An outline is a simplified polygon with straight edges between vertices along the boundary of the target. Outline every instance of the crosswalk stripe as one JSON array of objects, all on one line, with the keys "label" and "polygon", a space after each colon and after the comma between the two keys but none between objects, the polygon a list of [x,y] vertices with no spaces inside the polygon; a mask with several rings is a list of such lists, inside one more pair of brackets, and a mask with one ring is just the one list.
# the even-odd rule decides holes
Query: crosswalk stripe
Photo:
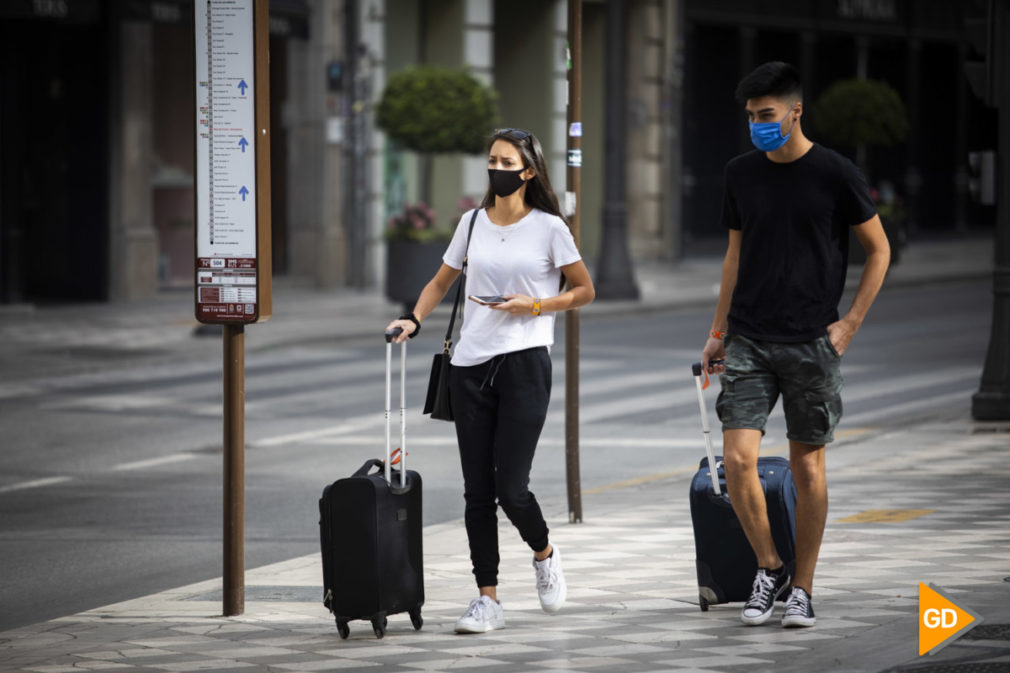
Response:
[{"label": "crosswalk stripe", "polygon": [[[666,388],[652,392],[618,399],[611,399],[600,402],[580,405],[580,417],[586,423],[597,423],[649,411],[668,409],[672,411],[673,407],[695,400],[697,395],[694,389],[675,389]],[[562,399],[559,404],[564,404]]]},{"label": "crosswalk stripe", "polygon": [[862,425],[887,418],[892,419],[903,416],[907,416],[918,412],[926,413],[938,408],[957,403],[966,406],[970,406],[971,394],[976,391],[974,387],[893,405],[889,405],[842,417],[846,424]]},{"label": "crosswalk stripe", "polygon": [[44,388],[36,384],[26,383],[14,383],[10,384],[0,384],[0,400],[6,399],[27,397],[37,395],[44,392]]},{"label": "crosswalk stripe", "polygon": [[[667,409],[673,410],[676,406],[696,403],[696,391],[685,385],[661,386],[651,392],[618,399],[609,399],[598,402],[582,402],[580,406],[580,417],[586,423],[596,423],[642,413]],[[981,373],[962,367],[957,367],[931,372],[894,377],[885,381],[864,382],[849,386],[842,392],[844,403],[854,404],[903,392],[908,393],[969,380],[977,380]],[[917,403],[902,403],[895,405],[887,405],[875,410],[873,414],[886,415],[891,408],[896,413],[904,413],[903,409],[909,404],[914,411]],[[607,379],[600,379],[593,382],[593,390],[607,392]],[[563,393],[551,401],[559,407],[565,403]],[[640,375],[665,380],[662,373]],[[633,381],[634,374],[625,380],[629,383]]]},{"label": "crosswalk stripe", "polygon": [[116,395],[103,395],[77,396],[44,404],[41,408],[48,409],[85,409],[109,411],[125,411],[130,410],[173,407],[177,402],[173,397],[133,394],[118,394]]},{"label": "crosswalk stripe", "polygon": [[842,394],[845,401],[857,401],[870,398],[876,398],[898,393],[907,393],[912,391],[936,387],[957,382],[972,380],[977,381],[981,375],[981,371],[973,368],[959,367],[952,367],[933,371],[890,378],[877,378],[846,386]]},{"label": "crosswalk stripe", "polygon": [[150,459],[142,460],[120,464],[112,467],[112,471],[130,471],[150,468],[187,461],[198,457],[197,454],[189,453],[178,453]]},{"label": "crosswalk stripe", "polygon": [[[278,401],[305,409],[329,410],[336,416],[345,415],[348,410],[370,400],[380,400],[383,388],[381,364],[349,352],[336,351],[321,357],[318,351],[307,351],[290,358],[293,365],[290,371],[279,367],[286,359],[264,356],[248,371],[246,412],[251,415],[276,408]],[[644,371],[628,371],[623,363],[611,358],[585,357],[579,366],[584,375],[580,384],[580,416],[584,424],[602,423],[651,412],[658,412],[695,404],[695,393],[686,369],[680,377],[669,367]],[[219,382],[184,380],[157,388],[159,395],[126,392],[107,394],[83,394],[49,400],[46,408],[95,410],[112,412],[156,410],[193,416],[216,417],[221,415]],[[848,407],[904,393],[906,400],[885,405],[854,418],[881,418],[910,409],[914,411],[930,401],[906,402],[908,396],[977,379],[980,373],[973,368],[960,366],[885,378],[862,376],[871,366],[845,366],[844,373],[850,380],[842,396]],[[415,391],[424,385],[430,360],[428,352],[408,355],[408,386]],[[35,383],[0,386],[0,398],[56,392]],[[160,368],[153,378],[191,376],[203,370],[186,365],[180,369]],[[134,371],[117,378],[125,384],[151,379],[153,373]],[[347,434],[342,425],[314,431],[307,438]],[[556,386],[551,407],[555,415],[564,403],[564,386]],[[115,385],[115,380],[83,377],[78,384]],[[353,384],[354,395],[327,394]],[[563,366],[557,367],[556,380],[563,380]],[[55,390],[71,391],[56,382]],[[717,389],[709,392],[712,405]],[[374,427],[375,421],[368,421],[367,427]],[[952,398],[939,396],[941,402]],[[267,371],[256,375],[257,368]],[[619,394],[631,390],[631,396]]]},{"label": "crosswalk stripe", "polygon": [[348,422],[313,430],[290,433],[248,442],[250,447],[270,447],[293,443],[309,441],[357,432],[372,427],[378,427],[384,425],[384,415],[379,415],[359,418]]},{"label": "crosswalk stripe", "polygon": [[6,493],[16,491],[49,486],[67,482],[71,480],[72,477],[62,476],[50,477],[12,484],[0,487],[0,493]]},{"label": "crosswalk stripe", "polygon": [[[704,439],[638,437],[606,438],[600,437],[580,437],[579,441],[580,447],[595,448],[660,448],[683,449],[704,449]],[[372,435],[357,434],[351,435],[319,435],[309,438],[301,438],[296,442],[328,446],[358,446],[381,445],[385,439],[377,433]],[[408,438],[408,446],[456,446],[457,439],[455,435],[426,435]],[[542,437],[537,446],[562,446],[566,443],[564,437]],[[721,442],[714,442],[715,448],[721,447]]]},{"label": "crosswalk stripe", "polygon": [[[79,393],[83,398],[95,394],[95,389],[129,386],[142,383],[150,387],[156,386],[159,390],[172,391],[174,396],[180,398],[220,391],[220,362],[181,362],[169,364],[157,364],[134,369],[101,371],[48,378],[21,383],[17,382],[0,384],[0,399],[42,395]],[[333,371],[327,367],[337,367],[358,362],[356,352],[341,350],[329,351],[321,356],[317,351],[293,349],[282,354],[248,354],[246,360],[246,381],[270,376],[274,380],[283,380],[284,375],[293,380],[304,380],[306,372]],[[268,372],[280,365],[285,367],[284,373]]]}]

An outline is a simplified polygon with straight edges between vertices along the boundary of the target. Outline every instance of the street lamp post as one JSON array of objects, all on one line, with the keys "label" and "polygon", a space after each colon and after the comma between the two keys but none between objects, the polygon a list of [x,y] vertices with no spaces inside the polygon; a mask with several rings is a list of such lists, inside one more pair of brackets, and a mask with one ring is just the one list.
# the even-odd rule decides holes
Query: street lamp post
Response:
[{"label": "street lamp post", "polygon": [[989,6],[988,81],[989,102],[998,109],[997,181],[997,214],[994,238],[993,308],[990,340],[980,386],[972,399],[972,416],[977,420],[1010,420],[1010,40],[1004,39],[1010,28],[1010,0],[990,0]]},{"label": "street lamp post", "polygon": [[[576,246],[580,243],[581,137],[581,103],[582,93],[581,70],[582,40],[582,0],[568,0],[568,35],[569,51],[568,74],[569,96],[567,115],[568,128],[567,145],[568,152],[566,202],[570,199],[572,207],[567,214]],[[566,477],[570,523],[582,523],[579,435],[579,363],[580,325],[578,308],[565,313],[566,349],[565,353],[566,415]]]},{"label": "street lamp post", "polygon": [[628,246],[626,221],[627,217],[625,173],[625,109],[627,102],[625,91],[626,82],[625,37],[625,5],[623,0],[608,0],[606,8],[606,63],[605,80],[606,102],[605,141],[605,193],[603,211],[602,245],[595,286],[597,299],[639,299],[639,290],[633,277]]}]

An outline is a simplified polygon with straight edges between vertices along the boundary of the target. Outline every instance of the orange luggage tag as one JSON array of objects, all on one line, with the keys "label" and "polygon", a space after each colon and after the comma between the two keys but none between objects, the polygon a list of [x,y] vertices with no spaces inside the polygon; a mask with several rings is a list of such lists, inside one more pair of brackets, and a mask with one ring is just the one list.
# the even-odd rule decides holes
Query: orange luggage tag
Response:
[{"label": "orange luggage tag", "polygon": [[[707,389],[710,385],[710,380],[708,371],[707,367],[702,369],[703,377],[703,381],[702,388],[703,390]],[[709,365],[724,365],[725,360],[713,360],[709,362]]]}]

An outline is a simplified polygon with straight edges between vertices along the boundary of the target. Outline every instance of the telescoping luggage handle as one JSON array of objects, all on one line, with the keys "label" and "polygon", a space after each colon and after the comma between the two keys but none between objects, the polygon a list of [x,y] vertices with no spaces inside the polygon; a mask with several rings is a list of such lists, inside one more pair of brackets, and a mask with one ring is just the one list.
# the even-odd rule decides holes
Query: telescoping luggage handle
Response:
[{"label": "telescoping luggage handle", "polygon": [[[386,348],[385,393],[385,431],[386,457],[384,465],[384,478],[392,486],[391,466],[393,461],[392,451],[390,414],[391,410],[392,364],[392,339],[402,333],[402,328],[397,327],[385,332]],[[400,367],[400,447],[399,452],[400,488],[406,488],[406,460],[407,452],[405,431],[406,411],[405,403],[406,357],[406,340],[400,344],[401,348]]]},{"label": "telescoping luggage handle", "polygon": [[[718,470],[712,445],[711,437],[706,406],[704,400],[703,390],[708,386],[708,377],[706,371],[704,386],[702,382],[703,369],[701,363],[693,363],[692,370],[695,380],[701,418],[709,469],[715,495],[722,495],[718,477]],[[723,361],[712,361],[712,364],[721,364]]]}]

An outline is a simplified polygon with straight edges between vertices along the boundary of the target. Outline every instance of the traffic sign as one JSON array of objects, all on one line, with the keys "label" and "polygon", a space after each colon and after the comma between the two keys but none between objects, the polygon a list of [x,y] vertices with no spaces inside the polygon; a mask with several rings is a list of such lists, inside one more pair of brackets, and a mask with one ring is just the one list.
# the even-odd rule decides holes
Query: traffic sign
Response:
[{"label": "traffic sign", "polygon": [[271,280],[270,225],[268,20],[266,10],[257,10],[266,0],[201,0],[195,3],[196,103],[196,267],[195,315],[203,323],[252,323],[266,320],[272,313]]}]

